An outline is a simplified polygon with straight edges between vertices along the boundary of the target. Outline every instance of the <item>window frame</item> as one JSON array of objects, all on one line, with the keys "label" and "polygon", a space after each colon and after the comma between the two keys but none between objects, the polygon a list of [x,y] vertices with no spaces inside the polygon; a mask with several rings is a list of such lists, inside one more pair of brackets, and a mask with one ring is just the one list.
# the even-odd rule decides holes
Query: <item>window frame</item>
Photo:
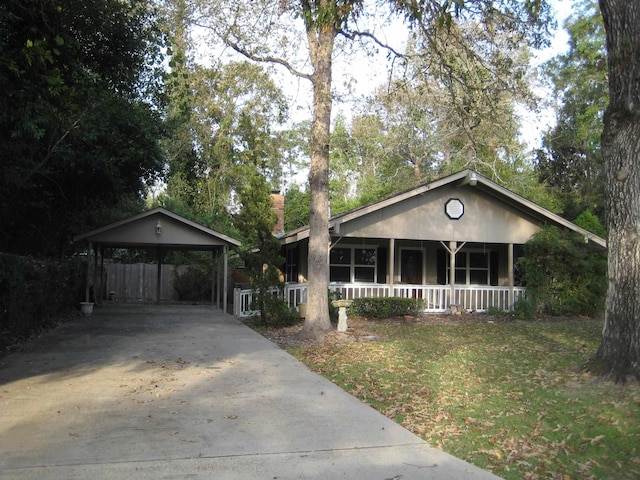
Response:
[{"label": "window frame", "polygon": [[[350,245],[337,245],[332,248],[329,255],[329,283],[376,283],[378,271],[378,246],[369,244],[357,245]],[[331,263],[331,252],[335,249],[344,249],[350,251],[349,263]],[[373,264],[356,263],[357,254],[357,250],[373,250]],[[346,282],[343,280],[333,280],[332,270],[335,268],[349,268],[349,280]],[[369,280],[360,280],[356,281],[356,273],[357,269],[372,269],[372,278]]]},{"label": "window frame", "polygon": [[299,283],[299,254],[300,250],[298,245],[290,245],[286,247],[285,254],[285,282],[292,283]]},{"label": "window frame", "polygon": [[[470,249],[464,249],[454,254],[457,256],[463,254],[465,255],[464,266],[459,266],[464,262],[458,262],[457,257],[456,260],[455,272],[456,276],[455,285],[474,286],[491,286],[491,264],[492,254],[497,255],[499,253],[489,250],[472,248]],[[477,267],[471,265],[471,254],[480,253],[484,255],[486,267]],[[486,283],[471,283],[471,276],[472,271],[482,272],[486,272]],[[449,284],[450,280],[450,254],[448,251],[446,259],[447,260],[445,273],[446,283]],[[465,283],[457,281],[459,272],[464,272]]]}]

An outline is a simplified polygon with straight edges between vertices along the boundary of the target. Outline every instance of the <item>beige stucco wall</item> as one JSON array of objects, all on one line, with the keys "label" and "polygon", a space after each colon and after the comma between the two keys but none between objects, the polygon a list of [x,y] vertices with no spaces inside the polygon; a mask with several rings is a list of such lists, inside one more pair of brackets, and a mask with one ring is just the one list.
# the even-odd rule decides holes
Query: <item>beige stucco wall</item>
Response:
[{"label": "beige stucco wall", "polygon": [[[116,227],[97,235],[96,241],[103,243],[116,243],[134,244],[138,243],[142,245],[156,244],[161,246],[182,245],[199,245],[208,246],[223,245],[223,242],[197,229],[184,224],[174,219],[158,213],[121,226]],[[156,227],[159,220],[161,225],[161,234],[156,234]]]},{"label": "beige stucco wall", "polygon": [[[346,222],[340,225],[339,236],[449,241],[467,241],[491,243],[525,243],[533,233],[539,230],[539,226],[533,218],[483,192],[478,188],[466,185],[461,187],[449,186],[416,196]],[[458,198],[464,205],[464,215],[458,220],[451,219],[445,214],[444,205],[451,198]]]}]

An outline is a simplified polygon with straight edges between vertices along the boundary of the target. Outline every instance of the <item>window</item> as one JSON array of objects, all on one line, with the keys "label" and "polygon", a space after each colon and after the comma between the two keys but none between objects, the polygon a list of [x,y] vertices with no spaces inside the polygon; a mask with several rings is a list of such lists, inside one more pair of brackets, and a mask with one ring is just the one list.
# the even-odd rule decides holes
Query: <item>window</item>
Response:
[{"label": "window", "polygon": [[330,252],[330,281],[347,283],[358,282],[374,282],[376,277],[376,248],[372,247],[345,247],[333,247]]},{"label": "window", "polygon": [[[489,285],[491,279],[490,262],[491,252],[487,251],[463,251],[456,254],[455,277],[455,284],[466,285]],[[447,261],[447,284],[449,280],[449,265]]]},{"label": "window", "polygon": [[298,281],[298,266],[299,250],[297,246],[293,247],[287,247],[286,252],[286,264],[285,281],[297,283]]}]

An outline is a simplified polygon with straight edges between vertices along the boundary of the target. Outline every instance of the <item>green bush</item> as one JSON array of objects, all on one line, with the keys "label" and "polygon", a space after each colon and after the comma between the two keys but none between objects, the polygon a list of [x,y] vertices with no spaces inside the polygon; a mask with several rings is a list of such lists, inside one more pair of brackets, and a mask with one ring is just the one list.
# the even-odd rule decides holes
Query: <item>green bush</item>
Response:
[{"label": "green bush", "polygon": [[577,315],[594,316],[603,311],[606,292],[606,255],[602,252],[589,251],[582,236],[572,232],[562,231],[554,227],[545,227],[535,234],[524,246],[525,254],[519,261],[527,291],[527,299],[532,305],[525,307],[535,312],[556,315]]},{"label": "green bush", "polygon": [[350,315],[354,315],[371,318],[386,318],[404,315],[415,315],[422,309],[421,301],[417,299],[396,297],[362,297],[354,300],[350,308]]},{"label": "green bush", "polygon": [[530,320],[534,319],[536,314],[535,307],[532,301],[527,298],[522,298],[515,303],[513,312],[516,317],[520,319],[526,320]]},{"label": "green bush", "polygon": [[269,295],[265,297],[264,302],[265,313],[264,318],[266,318],[269,326],[278,327],[284,327],[293,325],[299,322],[298,314],[295,308],[289,307],[285,301],[280,296],[274,295]]},{"label": "green bush", "polygon": [[62,260],[43,260],[0,253],[0,351],[5,351],[7,347],[23,341],[35,333],[52,326],[56,318],[68,311],[77,308],[78,302],[84,298],[84,293],[86,274],[86,264],[77,258]]},{"label": "green bush", "polygon": [[179,301],[209,301],[212,296],[212,291],[211,270],[199,265],[189,265],[187,271],[182,274],[175,273],[174,286],[174,290]]}]

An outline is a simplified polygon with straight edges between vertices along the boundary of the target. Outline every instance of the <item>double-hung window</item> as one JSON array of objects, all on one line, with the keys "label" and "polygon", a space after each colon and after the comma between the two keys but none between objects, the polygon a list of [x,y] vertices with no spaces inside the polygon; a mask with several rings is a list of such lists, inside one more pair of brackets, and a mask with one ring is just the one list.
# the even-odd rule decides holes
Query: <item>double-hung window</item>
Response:
[{"label": "double-hung window", "polygon": [[336,246],[330,250],[330,282],[356,283],[361,282],[375,282],[376,276],[376,263],[377,253],[375,247]]},{"label": "double-hung window", "polygon": [[286,263],[285,282],[298,282],[298,264],[299,250],[297,246],[289,246],[286,250]]},{"label": "double-hung window", "polygon": [[[487,251],[461,251],[456,254],[455,277],[455,284],[462,285],[489,285],[491,277],[490,269],[491,265],[490,258],[491,252]],[[447,284],[449,280],[449,265],[447,265]]]}]

